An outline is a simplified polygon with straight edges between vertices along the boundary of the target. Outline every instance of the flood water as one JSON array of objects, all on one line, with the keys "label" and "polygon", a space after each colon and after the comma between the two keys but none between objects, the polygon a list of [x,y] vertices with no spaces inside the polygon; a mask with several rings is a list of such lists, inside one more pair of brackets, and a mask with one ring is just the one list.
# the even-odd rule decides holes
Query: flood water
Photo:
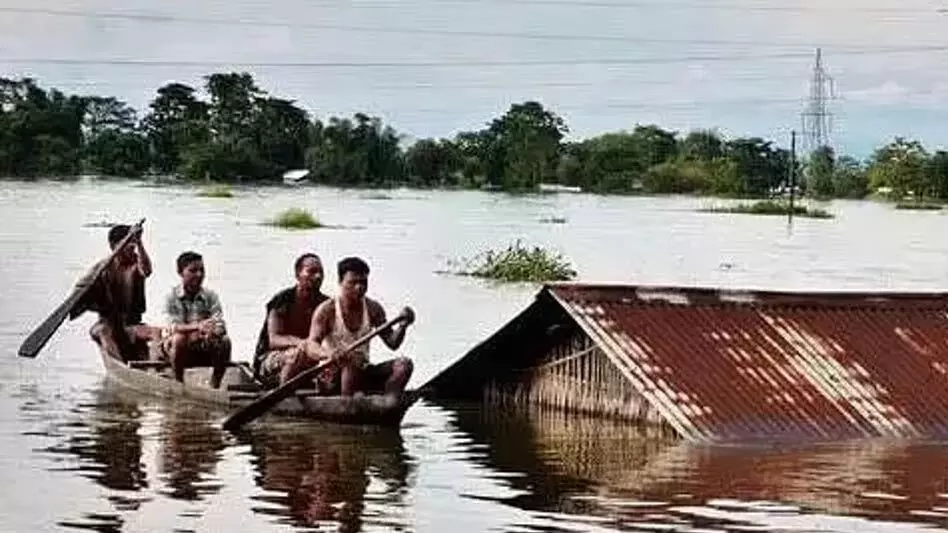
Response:
[{"label": "flood water", "polygon": [[[208,269],[207,285],[220,293],[238,359],[248,359],[269,294],[292,283],[292,261],[301,251],[316,250],[327,264],[326,292],[334,293],[333,263],[344,255],[360,254],[373,266],[369,291],[393,313],[410,304],[418,317],[402,350],[416,361],[415,387],[431,378],[531,302],[536,286],[499,286],[469,278],[439,274],[447,260],[514,241],[553,246],[571,259],[584,280],[790,288],[943,290],[948,283],[948,254],[943,240],[946,216],[929,212],[897,212],[886,206],[859,202],[832,202],[836,220],[795,220],[791,228],[780,218],[695,213],[710,200],[675,198],[608,198],[582,195],[515,197],[474,192],[389,191],[385,195],[322,188],[238,190],[234,199],[198,199],[192,190],[119,183],[30,184],[4,183],[0,185],[0,274],[4,280],[0,306],[0,475],[5,489],[0,505],[3,531],[449,531],[457,533],[488,531],[928,531],[948,526],[948,448],[942,444],[876,441],[775,448],[711,447],[644,439],[628,427],[546,413],[499,413],[467,406],[420,403],[410,410],[400,431],[376,431],[267,418],[238,439],[218,429],[223,413],[132,395],[109,384],[87,334],[92,315],[65,324],[35,361],[15,357],[18,344],[65,296],[78,276],[106,253],[105,223],[147,218],[145,242],[156,269],[149,286],[147,320],[158,320],[161,298],[176,281],[174,258],[186,248],[203,252]],[[268,228],[259,222],[290,205],[311,208],[326,223],[345,227],[297,232]],[[539,219],[553,215],[567,217],[566,224],[542,224]],[[376,344],[372,357],[386,358],[385,348]]]}]

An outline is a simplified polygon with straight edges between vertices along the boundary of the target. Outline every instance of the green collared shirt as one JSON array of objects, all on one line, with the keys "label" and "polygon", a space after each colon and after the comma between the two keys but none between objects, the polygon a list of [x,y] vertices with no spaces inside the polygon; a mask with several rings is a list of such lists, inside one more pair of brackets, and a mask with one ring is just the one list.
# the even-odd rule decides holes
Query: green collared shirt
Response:
[{"label": "green collared shirt", "polygon": [[167,323],[172,324],[186,324],[198,322],[213,317],[223,323],[223,313],[220,299],[214,291],[202,287],[198,293],[193,296],[186,295],[182,286],[178,284],[166,297],[164,310]]}]

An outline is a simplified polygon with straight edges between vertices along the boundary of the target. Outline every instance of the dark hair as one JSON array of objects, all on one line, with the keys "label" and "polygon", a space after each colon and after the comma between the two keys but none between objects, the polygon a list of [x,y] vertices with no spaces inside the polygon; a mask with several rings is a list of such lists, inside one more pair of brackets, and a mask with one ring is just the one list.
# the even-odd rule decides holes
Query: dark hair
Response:
[{"label": "dark hair", "polygon": [[108,240],[110,247],[114,247],[124,238],[129,234],[131,230],[131,226],[123,224],[119,224],[121,225],[116,225],[111,228],[108,234]]},{"label": "dark hair", "polygon": [[306,252],[301,255],[295,260],[294,265],[294,273],[298,274],[302,267],[304,262],[307,258],[311,258],[321,264],[322,263],[321,259],[317,254],[310,252]]},{"label": "dark hair", "polygon": [[203,260],[202,256],[198,253],[193,251],[185,251],[178,256],[177,261],[177,271],[180,275],[186,267],[191,263],[197,261],[201,261]]},{"label": "dark hair", "polygon": [[352,273],[368,276],[370,270],[368,265],[365,261],[358,257],[347,257],[339,261],[338,266],[338,277],[340,282],[342,281],[347,271]]}]

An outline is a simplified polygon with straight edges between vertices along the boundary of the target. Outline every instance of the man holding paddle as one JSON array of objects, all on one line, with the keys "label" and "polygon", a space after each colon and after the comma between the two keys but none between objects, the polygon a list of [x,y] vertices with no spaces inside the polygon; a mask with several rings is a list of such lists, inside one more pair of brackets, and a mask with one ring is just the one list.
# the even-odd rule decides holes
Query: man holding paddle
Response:
[{"label": "man holding paddle", "polygon": [[[372,329],[386,323],[386,315],[383,307],[377,302],[367,297],[369,267],[360,257],[347,257],[338,262],[339,294],[334,298],[324,302],[314,311],[306,349],[308,354],[316,359],[328,359],[329,363],[318,377],[321,389],[331,394],[350,396],[358,392],[396,395],[405,389],[413,370],[412,361],[405,357],[399,357],[377,364],[371,364],[369,360],[369,343],[350,349],[345,349],[360,338],[370,333]],[[414,311],[409,307],[405,307],[400,315],[402,319],[400,324],[380,332],[379,336],[391,350],[397,350],[404,340],[407,329],[414,321]]]},{"label": "man holding paddle", "polygon": [[141,240],[142,225],[131,226],[122,224],[112,227],[108,234],[108,241],[114,255],[98,263],[76,285],[80,287],[89,286],[88,290],[69,312],[70,319],[74,319],[88,310],[97,311],[99,318],[90,331],[93,338],[102,345],[111,356],[121,359],[129,356],[138,358],[147,354],[147,341],[153,338],[158,329],[146,325],[141,321],[146,308],[145,281],[152,273],[152,263]]}]

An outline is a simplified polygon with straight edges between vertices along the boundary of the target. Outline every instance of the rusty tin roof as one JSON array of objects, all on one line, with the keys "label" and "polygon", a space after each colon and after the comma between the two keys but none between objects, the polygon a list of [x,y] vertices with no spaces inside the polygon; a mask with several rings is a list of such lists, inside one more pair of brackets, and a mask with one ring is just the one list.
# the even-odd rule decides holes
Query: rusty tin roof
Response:
[{"label": "rusty tin roof", "polygon": [[684,439],[703,441],[763,439],[829,439],[879,437],[931,437],[948,433],[948,293],[785,292],[723,289],[558,283],[545,286],[542,292],[551,296],[603,350],[644,397]]}]

